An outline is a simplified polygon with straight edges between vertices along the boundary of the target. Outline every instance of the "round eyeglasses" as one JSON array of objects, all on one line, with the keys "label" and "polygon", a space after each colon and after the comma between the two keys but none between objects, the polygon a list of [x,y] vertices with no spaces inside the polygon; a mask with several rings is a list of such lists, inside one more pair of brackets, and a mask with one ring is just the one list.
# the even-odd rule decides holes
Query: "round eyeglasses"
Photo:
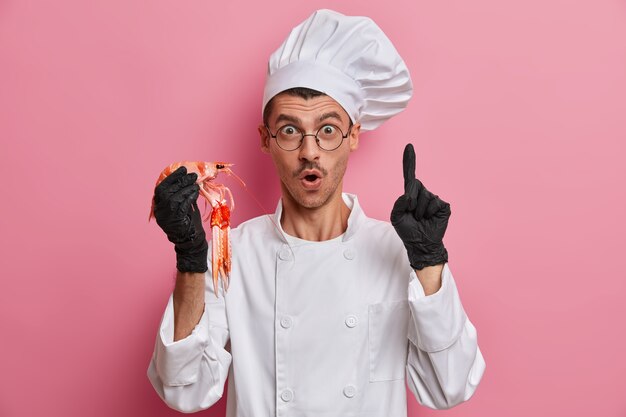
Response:
[{"label": "round eyeglasses", "polygon": [[306,134],[293,125],[288,124],[278,128],[276,134],[272,134],[269,126],[265,125],[271,137],[276,139],[277,144],[282,150],[291,151],[298,149],[302,145],[305,136],[314,136],[317,144],[320,149],[327,151],[332,151],[340,147],[344,139],[348,137],[353,124],[350,125],[348,132],[344,135],[342,130],[337,126],[333,124],[326,124],[320,127],[315,134]]}]

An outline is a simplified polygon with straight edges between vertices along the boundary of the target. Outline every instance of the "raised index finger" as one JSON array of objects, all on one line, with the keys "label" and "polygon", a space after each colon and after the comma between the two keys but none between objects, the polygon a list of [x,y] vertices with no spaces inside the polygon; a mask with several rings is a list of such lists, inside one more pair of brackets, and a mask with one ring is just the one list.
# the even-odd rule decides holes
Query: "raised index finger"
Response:
[{"label": "raised index finger", "polygon": [[405,193],[409,193],[409,187],[412,182],[416,179],[415,172],[416,165],[415,158],[415,152],[412,144],[410,143],[405,146],[403,157],[403,167],[404,179]]}]

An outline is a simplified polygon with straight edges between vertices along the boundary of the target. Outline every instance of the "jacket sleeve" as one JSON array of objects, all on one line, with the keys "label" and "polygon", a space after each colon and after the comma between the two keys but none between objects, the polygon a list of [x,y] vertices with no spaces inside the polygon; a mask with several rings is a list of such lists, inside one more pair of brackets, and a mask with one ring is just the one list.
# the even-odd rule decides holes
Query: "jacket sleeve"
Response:
[{"label": "jacket sleeve", "polygon": [[485,362],[477,343],[477,332],[465,313],[449,265],[445,262],[442,274],[442,286],[436,293],[426,296],[414,270],[409,281],[409,305],[412,318],[409,323],[409,346],[407,364],[407,381],[409,388],[420,404],[435,409],[446,409],[468,400],[474,393],[485,371]]},{"label": "jacket sleeve", "polygon": [[[209,408],[222,397],[232,358],[230,353],[224,348],[229,338],[229,333],[226,316],[223,290],[220,284],[220,295],[217,299],[211,288],[205,284],[205,308],[199,322],[188,337],[173,342],[174,326],[173,293],[170,297],[160,324],[153,353],[147,373],[149,379],[161,399],[170,407],[176,410],[187,413]],[[208,271],[204,282],[212,282]]]}]

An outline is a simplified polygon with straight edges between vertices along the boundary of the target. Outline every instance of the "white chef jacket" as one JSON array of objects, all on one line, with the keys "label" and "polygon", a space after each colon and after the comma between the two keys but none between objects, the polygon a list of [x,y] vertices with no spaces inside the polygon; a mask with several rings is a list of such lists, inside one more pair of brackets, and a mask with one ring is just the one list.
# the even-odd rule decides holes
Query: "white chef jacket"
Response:
[{"label": "white chef jacket", "polygon": [[[229,289],[225,294],[220,283],[220,298],[215,297],[210,270],[206,274],[205,308],[199,322],[188,337],[174,342],[173,295],[169,299],[161,322],[147,375],[158,394],[170,407],[183,412],[192,412],[208,408],[220,399],[228,375],[227,417],[288,416],[334,416],[403,417],[407,416],[406,383],[420,404],[442,410],[469,399],[477,388],[486,365],[478,346],[476,330],[464,311],[448,263],[443,266],[441,289],[427,297],[410,265],[402,242],[389,223],[366,217],[354,195],[343,193],[343,199],[351,209],[346,232],[338,238],[320,242],[307,241],[287,236],[280,226],[282,207],[280,200],[272,223],[268,215],[250,219],[232,231],[233,262]],[[224,348],[230,338],[230,353]]]}]

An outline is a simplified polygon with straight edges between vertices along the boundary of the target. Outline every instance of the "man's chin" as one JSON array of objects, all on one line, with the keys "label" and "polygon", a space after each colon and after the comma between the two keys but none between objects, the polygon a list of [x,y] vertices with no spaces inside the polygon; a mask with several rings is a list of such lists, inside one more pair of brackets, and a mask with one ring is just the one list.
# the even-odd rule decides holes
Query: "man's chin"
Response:
[{"label": "man's chin", "polygon": [[327,203],[329,199],[329,195],[325,195],[321,190],[317,190],[313,191],[309,191],[301,193],[291,193],[292,198],[297,205],[303,208],[308,209],[315,209],[319,208],[323,206]]},{"label": "man's chin", "polygon": [[301,198],[296,200],[296,203],[300,206],[307,209],[316,209],[323,206],[323,205],[327,202],[322,199],[318,197],[319,198]]}]

